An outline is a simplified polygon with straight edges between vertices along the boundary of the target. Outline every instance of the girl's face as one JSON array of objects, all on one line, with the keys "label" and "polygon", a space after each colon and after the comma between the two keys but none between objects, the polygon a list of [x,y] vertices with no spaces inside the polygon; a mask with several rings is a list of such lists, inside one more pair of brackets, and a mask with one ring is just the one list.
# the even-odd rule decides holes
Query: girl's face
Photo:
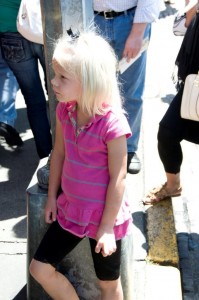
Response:
[{"label": "girl's face", "polygon": [[81,85],[79,81],[73,76],[72,76],[65,71],[54,59],[52,63],[52,64],[55,76],[54,77],[51,81],[52,87],[58,101],[63,102],[77,101],[77,103],[80,97],[81,91]]}]

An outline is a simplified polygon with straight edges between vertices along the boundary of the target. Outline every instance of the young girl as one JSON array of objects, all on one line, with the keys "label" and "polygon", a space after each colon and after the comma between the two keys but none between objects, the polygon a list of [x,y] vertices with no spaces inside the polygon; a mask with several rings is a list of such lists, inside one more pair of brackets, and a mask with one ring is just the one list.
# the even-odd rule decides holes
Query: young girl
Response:
[{"label": "young girl", "polygon": [[[45,212],[45,219],[46,223],[52,223],[42,241],[30,265],[30,271],[33,276],[53,299],[65,299],[72,300],[79,299],[74,289],[66,277],[56,271],[55,266],[85,237],[89,238],[93,261],[101,292],[101,299],[122,300],[123,295],[120,278],[121,239],[130,232],[132,221],[130,208],[124,194],[127,163],[127,153],[126,138],[131,135],[128,123],[123,113],[116,74],[117,62],[111,47],[103,38],[92,32],[90,33],[82,33],[78,38],[64,37],[59,40],[55,48],[52,63],[55,75],[52,81],[53,90],[59,102],[56,111],[56,124],[55,143],[51,159],[48,196]],[[62,192],[57,196],[61,184]]]}]

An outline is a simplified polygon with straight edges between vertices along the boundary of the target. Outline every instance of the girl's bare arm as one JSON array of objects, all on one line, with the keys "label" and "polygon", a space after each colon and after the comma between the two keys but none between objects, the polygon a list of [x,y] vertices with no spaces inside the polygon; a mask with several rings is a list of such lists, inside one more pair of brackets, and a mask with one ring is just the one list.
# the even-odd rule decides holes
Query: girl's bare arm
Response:
[{"label": "girl's bare arm", "polygon": [[104,210],[101,221],[96,238],[98,242],[96,248],[96,253],[101,251],[104,256],[112,254],[116,249],[114,232],[113,229],[117,215],[122,203],[125,186],[125,182],[127,169],[127,154],[126,137],[122,136],[107,143],[108,149],[108,165],[109,169],[110,179],[107,191],[106,200]]}]

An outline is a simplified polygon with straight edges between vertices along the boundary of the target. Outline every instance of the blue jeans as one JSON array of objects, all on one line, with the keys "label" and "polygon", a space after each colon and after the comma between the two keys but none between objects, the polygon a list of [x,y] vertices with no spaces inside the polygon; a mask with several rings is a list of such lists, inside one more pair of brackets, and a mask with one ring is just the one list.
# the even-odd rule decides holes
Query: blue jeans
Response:
[{"label": "blue jeans", "polygon": [[52,148],[52,139],[50,129],[50,124],[48,118],[46,100],[39,72],[39,61],[45,73],[46,72],[45,65],[45,61],[43,47],[42,45],[30,42],[17,33],[4,32],[6,33],[0,33],[0,39],[2,54],[3,58],[4,58],[17,79],[19,86],[24,97],[27,108],[27,114],[31,130],[32,130],[35,141],[38,154],[41,159],[48,156]]},{"label": "blue jeans", "polygon": [[1,51],[1,47],[0,50],[0,121],[13,127],[17,116],[17,113],[15,107],[15,102],[16,96],[18,89],[18,84],[16,79],[13,73],[10,69],[5,61],[2,57]]},{"label": "blue jeans", "polygon": [[[119,80],[122,84],[122,92],[124,99],[124,107],[128,114],[128,120],[132,133],[132,137],[127,140],[128,152],[135,152],[137,151],[140,134],[143,105],[143,95],[145,79],[146,69],[146,58],[147,56],[146,51],[135,61],[123,74],[119,75]],[[133,18],[134,20],[135,9],[130,11],[124,15],[121,15],[112,19],[105,19],[103,16],[95,15],[95,24],[98,28],[100,33],[105,37],[113,48],[119,60],[121,59],[125,44],[127,38],[132,28]],[[151,25],[148,23],[145,33],[145,37],[150,38],[151,29]]]}]

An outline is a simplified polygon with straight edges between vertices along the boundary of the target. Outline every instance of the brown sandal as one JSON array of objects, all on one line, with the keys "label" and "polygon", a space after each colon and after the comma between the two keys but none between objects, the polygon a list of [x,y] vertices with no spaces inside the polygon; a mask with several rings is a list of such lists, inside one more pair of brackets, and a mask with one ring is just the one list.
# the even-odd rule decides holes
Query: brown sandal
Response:
[{"label": "brown sandal", "polygon": [[148,205],[153,204],[165,199],[172,197],[176,197],[181,195],[182,189],[180,186],[176,191],[175,191],[171,193],[167,191],[166,187],[166,183],[161,186],[157,188],[152,189],[146,196],[143,200],[142,199],[143,204]]}]

